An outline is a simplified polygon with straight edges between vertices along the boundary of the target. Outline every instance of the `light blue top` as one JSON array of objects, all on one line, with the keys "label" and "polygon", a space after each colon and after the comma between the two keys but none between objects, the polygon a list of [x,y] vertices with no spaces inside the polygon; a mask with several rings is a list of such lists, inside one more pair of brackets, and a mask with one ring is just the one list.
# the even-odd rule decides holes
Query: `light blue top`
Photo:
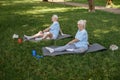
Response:
[{"label": "light blue top", "polygon": [[53,23],[50,27],[50,31],[53,35],[55,39],[57,38],[59,34],[60,28],[59,22],[55,21],[57,22],[53,22]]},{"label": "light blue top", "polygon": [[74,43],[77,48],[83,47],[84,48],[88,49],[88,43],[89,45],[88,40],[88,35],[86,30],[84,28],[82,31],[78,30],[76,34],[75,38],[79,40],[79,41]]}]

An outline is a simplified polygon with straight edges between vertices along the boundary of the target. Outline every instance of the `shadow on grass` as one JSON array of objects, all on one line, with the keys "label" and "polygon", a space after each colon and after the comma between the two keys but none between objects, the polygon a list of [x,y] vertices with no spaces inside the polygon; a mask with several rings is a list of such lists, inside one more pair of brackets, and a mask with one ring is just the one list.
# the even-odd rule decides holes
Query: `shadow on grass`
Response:
[{"label": "shadow on grass", "polygon": [[[54,79],[54,80],[58,79],[62,80],[67,79],[85,80],[92,79],[104,79],[102,80],[111,79],[118,79],[120,74],[118,70],[119,70],[119,51],[115,52],[115,54],[111,54],[111,51],[101,52],[99,52],[95,54],[88,54],[83,56],[77,55],[68,55],[53,57],[45,57],[45,58],[38,61],[36,58],[32,57],[31,54],[32,49],[36,49],[38,54],[42,54],[41,48],[44,46],[54,45],[52,41],[44,41],[37,43],[26,42],[22,44],[17,44],[17,40],[12,40],[12,35],[15,33],[19,34],[21,38],[22,37],[24,33],[25,34],[31,35],[47,27],[51,24],[51,16],[56,13],[59,17],[59,21],[63,30],[64,33],[72,34],[74,36],[77,30],[77,21],[80,19],[86,19],[87,21],[87,25],[86,27],[88,31],[89,37],[89,43],[93,43],[97,42],[106,46],[107,47],[112,43],[118,44],[119,46],[120,42],[119,39],[120,31],[119,33],[120,27],[120,22],[119,24],[120,19],[119,15],[117,15],[100,11],[96,11],[96,13],[88,13],[87,10],[79,8],[80,7],[72,7],[55,4],[51,5],[50,3],[35,2],[32,2],[28,3],[19,3],[11,5],[7,5],[0,7],[0,35],[1,33],[0,39],[1,43],[0,48],[1,54],[0,58],[1,64],[0,69],[2,69],[0,73],[5,80],[14,80],[18,79],[23,80],[38,80],[36,79],[47,80]],[[57,41],[57,45],[63,45],[72,39],[63,39],[65,40],[61,40]],[[55,77],[52,76],[57,76]]]}]

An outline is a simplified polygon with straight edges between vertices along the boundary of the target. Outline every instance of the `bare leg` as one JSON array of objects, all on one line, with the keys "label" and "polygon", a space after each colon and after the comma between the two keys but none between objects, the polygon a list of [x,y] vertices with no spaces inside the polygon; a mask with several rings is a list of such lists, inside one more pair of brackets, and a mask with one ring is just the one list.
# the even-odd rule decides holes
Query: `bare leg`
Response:
[{"label": "bare leg", "polygon": [[47,33],[43,35],[42,39],[45,39],[49,37],[50,39],[54,36],[49,32],[47,32]]},{"label": "bare leg", "polygon": [[28,40],[39,37],[43,37],[43,35],[44,35],[42,31],[39,31],[38,33],[32,36],[28,36],[24,35],[24,37],[28,39]]},{"label": "bare leg", "polygon": [[31,38],[43,37],[43,35],[44,35],[42,31],[39,31],[38,33],[30,37],[33,37]]}]

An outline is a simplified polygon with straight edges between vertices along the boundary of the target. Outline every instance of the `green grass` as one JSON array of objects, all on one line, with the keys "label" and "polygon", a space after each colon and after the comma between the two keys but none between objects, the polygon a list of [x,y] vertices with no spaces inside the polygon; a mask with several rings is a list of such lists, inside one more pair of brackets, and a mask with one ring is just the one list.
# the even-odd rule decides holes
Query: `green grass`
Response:
[{"label": "green grass", "polygon": [[[94,0],[95,2],[94,1],[95,5],[100,6],[106,6],[106,1],[108,0]],[[89,2],[86,0],[64,0],[67,1],[74,2],[78,2],[87,4]],[[120,8],[120,1],[118,0],[113,0],[113,3],[116,5],[114,7]]]},{"label": "green grass", "polygon": [[[119,24],[120,19],[120,15],[105,12],[99,11],[94,12],[96,13],[88,13],[88,10],[77,7],[73,7],[55,4],[47,3],[40,2],[36,0],[20,0],[22,1],[16,0],[1,0],[0,3],[0,43],[0,80],[119,80],[120,78],[120,60],[119,62],[120,56],[120,49],[114,52],[114,54],[110,49],[109,51],[109,46],[112,44],[116,44],[120,47],[120,22]],[[53,57],[45,57],[42,59],[38,60],[31,55],[31,53],[32,49],[36,49],[38,54],[42,55],[41,47],[45,46],[49,46],[54,44],[52,40],[50,41],[42,41],[38,43],[27,42],[21,43],[23,44],[18,44],[17,41],[12,39],[12,35],[15,33],[20,35],[21,38],[24,34],[31,35],[47,27],[51,24],[51,23],[50,19],[53,14],[55,14],[59,15],[60,19],[59,20],[60,23],[64,33],[66,33],[70,34],[74,36],[77,30],[77,21],[80,19],[86,19],[87,21],[87,29],[89,36],[89,42],[92,43],[99,43],[105,46],[108,50],[103,52],[99,52],[91,53],[83,55],[64,55]],[[63,40],[57,40],[56,46],[57,45],[63,45],[72,39],[65,39]]]}]

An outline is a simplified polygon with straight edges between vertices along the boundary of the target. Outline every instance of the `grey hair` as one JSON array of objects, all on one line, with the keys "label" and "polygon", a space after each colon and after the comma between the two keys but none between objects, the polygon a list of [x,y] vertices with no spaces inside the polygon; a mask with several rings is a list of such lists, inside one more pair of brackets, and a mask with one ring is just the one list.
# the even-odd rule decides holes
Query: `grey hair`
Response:
[{"label": "grey hair", "polygon": [[78,23],[79,24],[83,25],[85,29],[86,26],[86,22],[88,21],[84,20],[79,20]]},{"label": "grey hair", "polygon": [[55,18],[58,19],[58,16],[54,14],[55,15],[51,16]]}]

